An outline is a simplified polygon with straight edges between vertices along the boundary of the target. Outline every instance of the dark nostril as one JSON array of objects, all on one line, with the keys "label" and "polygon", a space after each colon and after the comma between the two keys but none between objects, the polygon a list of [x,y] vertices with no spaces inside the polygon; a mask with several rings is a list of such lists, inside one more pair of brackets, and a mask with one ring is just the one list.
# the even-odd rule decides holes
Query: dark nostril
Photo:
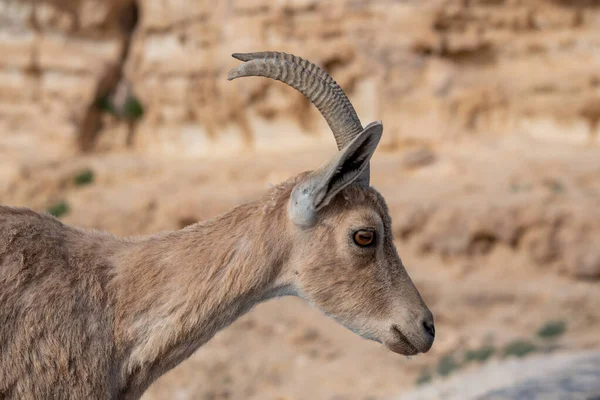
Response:
[{"label": "dark nostril", "polygon": [[423,326],[426,332],[433,338],[435,337],[435,328],[433,322],[428,321],[424,321],[423,324]]}]

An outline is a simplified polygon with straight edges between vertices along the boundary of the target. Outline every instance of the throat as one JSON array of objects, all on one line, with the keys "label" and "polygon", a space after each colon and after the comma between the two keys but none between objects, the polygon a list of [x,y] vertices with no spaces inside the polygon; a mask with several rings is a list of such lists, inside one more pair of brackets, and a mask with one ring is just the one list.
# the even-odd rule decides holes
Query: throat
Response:
[{"label": "throat", "polygon": [[287,254],[285,240],[269,240],[267,229],[273,222],[265,223],[265,216],[258,211],[264,208],[256,207],[252,209],[241,208],[216,219],[178,231],[154,236],[132,243],[128,249],[118,257],[116,283],[118,292],[116,332],[123,361],[121,374],[128,392],[143,391],[158,377],[188,357],[199,347],[208,341],[221,329],[226,327],[261,301],[294,293],[293,286],[282,279]]},{"label": "throat", "polygon": [[266,291],[261,298],[261,302],[275,298],[287,296],[300,296],[294,284],[287,283],[276,286]]}]

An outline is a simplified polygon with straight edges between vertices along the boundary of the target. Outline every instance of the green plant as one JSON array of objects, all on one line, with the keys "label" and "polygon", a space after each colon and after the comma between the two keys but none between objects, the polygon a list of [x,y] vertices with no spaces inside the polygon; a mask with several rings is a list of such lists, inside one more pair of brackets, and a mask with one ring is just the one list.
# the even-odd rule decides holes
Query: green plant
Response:
[{"label": "green plant", "polygon": [[566,323],[563,321],[549,321],[540,328],[537,333],[537,336],[541,338],[546,339],[557,337],[565,333],[566,329]]},{"label": "green plant", "polygon": [[521,339],[517,339],[507,344],[504,348],[504,356],[512,356],[523,357],[528,354],[534,352],[538,350],[537,346],[532,342],[528,340]]},{"label": "green plant", "polygon": [[79,172],[73,177],[73,181],[76,186],[81,186],[89,184],[93,182],[94,180],[94,173],[91,169],[87,168]]},{"label": "green plant", "polygon": [[460,365],[455,359],[453,355],[446,355],[440,359],[437,369],[438,374],[442,376],[446,376],[450,374],[455,370],[459,369]]},{"label": "green plant", "polygon": [[98,97],[95,102],[95,107],[99,110],[110,114],[120,119],[131,120],[136,120],[141,118],[144,114],[145,110],[140,100],[134,95],[129,95],[122,106],[115,107],[115,105],[109,96]]},{"label": "green plant", "polygon": [[549,179],[544,182],[544,183],[549,189],[550,190],[555,193],[560,193],[565,192],[565,186],[559,181],[555,179]]},{"label": "green plant", "polygon": [[62,216],[67,214],[70,210],[70,206],[67,202],[63,200],[49,207],[47,210],[48,213],[58,218]]},{"label": "green plant", "polygon": [[491,345],[485,345],[477,349],[469,350],[464,353],[464,359],[465,363],[474,362],[478,362],[482,363],[489,359],[496,351],[495,347]]},{"label": "green plant", "polygon": [[417,378],[415,382],[417,386],[418,385],[422,385],[428,383],[433,379],[433,375],[429,368],[428,367],[424,367],[421,371]]},{"label": "green plant", "polygon": [[528,192],[532,190],[532,185],[529,183],[522,184],[516,183],[512,183],[510,186],[510,190],[513,192],[517,193],[518,192]]},{"label": "green plant", "polygon": [[126,119],[134,120],[139,119],[143,116],[144,112],[143,106],[137,97],[131,95],[127,100],[124,106],[124,111],[123,113]]}]

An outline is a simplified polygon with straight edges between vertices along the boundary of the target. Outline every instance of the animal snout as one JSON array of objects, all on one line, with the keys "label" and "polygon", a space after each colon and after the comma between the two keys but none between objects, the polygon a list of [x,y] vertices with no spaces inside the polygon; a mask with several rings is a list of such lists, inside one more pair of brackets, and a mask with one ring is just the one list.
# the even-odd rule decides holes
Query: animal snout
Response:
[{"label": "animal snout", "polygon": [[433,320],[424,320],[422,325],[425,330],[426,333],[433,338],[435,338],[435,329]]},{"label": "animal snout", "polygon": [[426,352],[430,349],[433,344],[435,336],[435,328],[433,315],[428,309],[427,312],[422,316],[421,321],[421,325],[423,329],[424,349],[421,351]]}]

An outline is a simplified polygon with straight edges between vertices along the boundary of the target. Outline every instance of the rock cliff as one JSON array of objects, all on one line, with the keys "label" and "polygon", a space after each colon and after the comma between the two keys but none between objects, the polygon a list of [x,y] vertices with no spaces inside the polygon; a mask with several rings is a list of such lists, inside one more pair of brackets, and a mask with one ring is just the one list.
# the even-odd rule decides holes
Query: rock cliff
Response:
[{"label": "rock cliff", "polygon": [[[598,143],[597,126],[600,119],[600,59],[595,56],[600,46],[600,3],[593,0],[389,0],[373,1],[351,0],[272,0],[199,1],[161,0],[0,0],[0,149],[29,152],[42,141],[48,155],[63,155],[83,149],[120,149],[128,146],[147,154],[203,156],[255,149],[280,149],[329,141],[325,123],[300,95],[278,83],[258,79],[230,83],[224,78],[235,62],[230,53],[274,49],[300,54],[329,70],[348,93],[364,123],[377,118],[385,121],[385,143],[389,149],[416,142],[435,143],[476,135],[528,134],[545,141]],[[145,112],[141,121],[124,121],[98,108],[98,101],[126,89],[142,103]]]}]

